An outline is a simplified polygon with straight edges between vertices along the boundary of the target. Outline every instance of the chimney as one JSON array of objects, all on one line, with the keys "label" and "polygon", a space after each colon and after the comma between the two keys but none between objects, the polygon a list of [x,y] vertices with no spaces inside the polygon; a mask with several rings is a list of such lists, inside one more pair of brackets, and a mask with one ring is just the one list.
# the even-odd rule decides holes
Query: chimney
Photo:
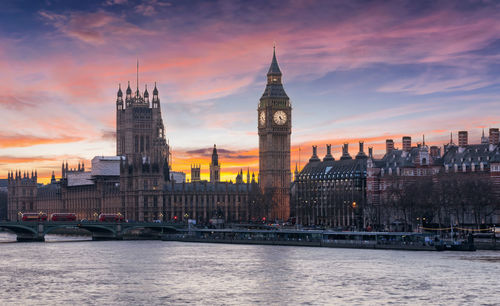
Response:
[{"label": "chimney", "polygon": [[365,142],[361,141],[359,143],[359,151],[357,155],[356,154],[356,159],[363,159],[367,158],[366,154],[364,152],[364,143]]},{"label": "chimney", "polygon": [[404,136],[402,139],[403,151],[408,152],[411,150],[411,137],[409,136]]},{"label": "chimney", "polygon": [[431,157],[435,158],[439,158],[440,156],[440,148],[437,146],[431,146],[430,149],[430,153]]},{"label": "chimney", "polygon": [[342,148],[342,155],[340,159],[343,160],[348,160],[353,158],[349,155],[348,148],[348,143],[344,143],[343,147]]},{"label": "chimney", "polygon": [[317,155],[317,146],[313,145],[312,147],[313,151],[311,158],[310,157],[309,162],[316,162],[320,161],[320,160]]},{"label": "chimney", "polygon": [[490,128],[489,131],[489,143],[493,145],[498,145],[499,143],[500,137],[499,128]]},{"label": "chimney", "polygon": [[388,154],[394,150],[394,141],[391,139],[387,139],[386,142],[386,154]]},{"label": "chimney", "polygon": [[324,161],[333,161],[335,160],[333,156],[331,154],[331,144],[327,144],[326,146],[327,152],[323,160]]},{"label": "chimney", "polygon": [[468,132],[466,131],[459,131],[458,133],[458,137],[459,147],[464,147],[468,145]]}]

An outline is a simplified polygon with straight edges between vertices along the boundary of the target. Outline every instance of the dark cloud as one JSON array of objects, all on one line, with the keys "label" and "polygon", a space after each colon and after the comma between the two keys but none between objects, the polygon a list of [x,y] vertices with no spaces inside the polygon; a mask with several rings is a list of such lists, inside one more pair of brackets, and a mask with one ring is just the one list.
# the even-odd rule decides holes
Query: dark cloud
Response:
[{"label": "dark cloud", "polygon": [[[241,153],[245,151],[239,151],[229,150],[221,148],[217,148],[217,152],[219,156],[219,158],[238,159],[254,159],[259,157],[255,155],[242,155]],[[186,153],[205,157],[211,157],[213,150],[212,146],[211,148],[203,148],[194,150],[186,151]]]},{"label": "dark cloud", "polygon": [[110,141],[115,141],[116,139],[116,131],[112,130],[101,130],[101,137],[103,140]]},{"label": "dark cloud", "polygon": [[[213,147],[208,147],[210,148],[202,148],[194,150],[186,151],[186,153],[193,154],[195,154],[205,156],[211,156],[213,151]],[[219,155],[228,155],[235,154],[238,152],[225,149],[219,148],[217,148],[217,151]]]}]

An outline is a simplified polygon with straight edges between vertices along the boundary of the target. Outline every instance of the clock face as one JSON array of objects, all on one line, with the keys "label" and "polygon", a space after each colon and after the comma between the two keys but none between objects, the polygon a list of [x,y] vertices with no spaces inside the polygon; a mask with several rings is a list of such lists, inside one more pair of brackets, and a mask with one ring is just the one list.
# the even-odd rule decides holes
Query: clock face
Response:
[{"label": "clock face", "polygon": [[259,122],[262,126],[263,125],[265,124],[266,116],[265,111],[261,111],[259,115]]},{"label": "clock face", "polygon": [[285,124],[287,120],[287,116],[285,112],[280,110],[275,112],[273,117],[274,121],[277,125],[281,125]]}]

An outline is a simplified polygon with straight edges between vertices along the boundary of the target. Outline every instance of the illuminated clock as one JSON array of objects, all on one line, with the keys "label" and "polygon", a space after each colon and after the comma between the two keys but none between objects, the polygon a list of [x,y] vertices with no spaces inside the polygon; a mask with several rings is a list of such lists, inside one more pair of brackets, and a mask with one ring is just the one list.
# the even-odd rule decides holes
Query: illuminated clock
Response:
[{"label": "illuminated clock", "polygon": [[263,125],[265,124],[266,116],[265,111],[261,111],[259,115],[259,122],[262,126]]},{"label": "illuminated clock", "polygon": [[274,121],[277,125],[281,125],[285,124],[287,120],[287,116],[285,112],[280,110],[275,112],[273,117]]}]

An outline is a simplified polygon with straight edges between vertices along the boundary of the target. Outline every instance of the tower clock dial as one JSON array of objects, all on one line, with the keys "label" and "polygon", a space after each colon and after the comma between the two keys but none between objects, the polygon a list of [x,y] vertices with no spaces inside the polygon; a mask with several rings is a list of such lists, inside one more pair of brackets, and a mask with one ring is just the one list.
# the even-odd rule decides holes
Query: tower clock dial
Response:
[{"label": "tower clock dial", "polygon": [[259,115],[259,122],[261,125],[262,126],[264,125],[266,120],[266,116],[265,111],[261,111]]},{"label": "tower clock dial", "polygon": [[273,117],[274,121],[277,125],[284,125],[287,121],[287,116],[285,112],[280,110],[275,112]]}]

